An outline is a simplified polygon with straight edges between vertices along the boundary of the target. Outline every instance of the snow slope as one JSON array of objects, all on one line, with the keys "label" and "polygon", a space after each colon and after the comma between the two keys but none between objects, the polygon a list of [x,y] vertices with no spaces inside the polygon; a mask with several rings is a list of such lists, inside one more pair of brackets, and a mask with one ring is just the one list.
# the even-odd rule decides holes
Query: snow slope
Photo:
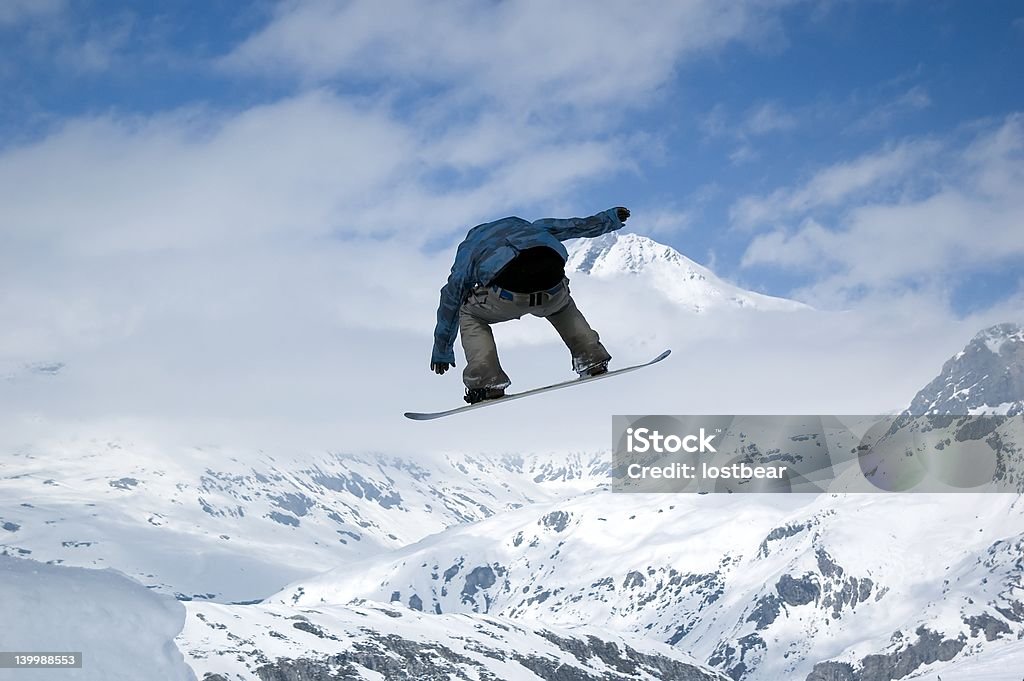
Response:
[{"label": "snow slope", "polygon": [[72,681],[194,681],[195,676],[174,644],[174,638],[184,625],[185,611],[181,604],[168,597],[155,594],[113,570],[95,570],[49,565],[0,555],[0,649],[7,652],[83,653],[81,669],[0,669],[0,680],[53,679]]}]

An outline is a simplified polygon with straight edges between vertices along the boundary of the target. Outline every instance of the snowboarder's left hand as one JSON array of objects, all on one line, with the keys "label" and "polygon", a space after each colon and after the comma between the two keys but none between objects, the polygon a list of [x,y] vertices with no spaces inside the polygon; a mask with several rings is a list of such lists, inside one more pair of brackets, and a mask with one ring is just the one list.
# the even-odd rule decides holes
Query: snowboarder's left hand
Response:
[{"label": "snowboarder's left hand", "polygon": [[454,367],[456,365],[453,363],[450,364],[446,362],[432,362],[430,366],[431,370],[439,375],[443,375],[450,367]]},{"label": "snowboarder's left hand", "polygon": [[616,207],[617,216],[620,221],[624,223],[630,216],[630,212],[628,208],[622,207]]}]

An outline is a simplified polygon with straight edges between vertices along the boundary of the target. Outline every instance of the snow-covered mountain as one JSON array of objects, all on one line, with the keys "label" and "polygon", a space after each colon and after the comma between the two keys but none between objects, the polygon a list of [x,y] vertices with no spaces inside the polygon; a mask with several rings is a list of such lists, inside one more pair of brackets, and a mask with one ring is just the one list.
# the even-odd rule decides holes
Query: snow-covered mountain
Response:
[{"label": "snow-covered mountain", "polygon": [[5,453],[0,478],[0,553],[83,567],[115,567],[148,586],[185,598],[251,601],[273,593],[292,580],[317,573],[353,559],[401,547],[456,524],[474,521],[529,504],[572,496],[606,482],[609,463],[599,454],[543,453],[489,458],[466,454],[419,456],[416,461],[391,456],[296,452],[290,453],[246,452],[213,448],[167,449],[142,443],[110,441],[39,445]]},{"label": "snow-covered mountain", "polygon": [[1003,323],[981,331],[959,352],[945,363],[940,374],[917,394],[906,411],[913,415],[940,414],[1002,414],[1013,415],[1024,414],[1024,328],[1015,323]]},{"label": "snow-covered mountain", "polygon": [[[0,476],[0,552],[32,561],[117,568],[152,589],[185,600],[186,624],[175,643],[204,681],[447,678],[484,679],[685,679],[879,681],[907,678],[1007,678],[999,672],[1024,666],[1024,501],[1019,494],[887,495],[614,495],[606,488],[611,464],[606,454],[551,453],[498,457],[451,453],[410,459],[384,455],[234,451],[208,448],[171,451],[135,442],[42,443],[6,453]],[[992,376],[1020,377],[1020,328],[1003,324],[980,333],[913,402],[931,413],[956,414],[1024,401],[1021,384]],[[1016,456],[1024,447],[1006,440],[1003,453]],[[611,278],[635,276],[621,267]],[[958,393],[976,399],[966,408]]]},{"label": "snow-covered mountain", "polygon": [[702,312],[719,308],[749,308],[761,310],[795,310],[808,308],[804,304],[791,300],[769,296],[745,290],[724,281],[707,268],[700,265],[668,246],[638,234],[613,232],[593,239],[581,239],[570,243],[566,270],[570,273],[581,273],[597,279],[619,282],[639,282],[645,290],[656,290],[669,300],[693,312]]},{"label": "snow-covered mountain", "polygon": [[[540,621],[565,628],[583,624],[629,636],[645,636],[674,646],[738,680],[783,679],[881,681],[952,670],[991,667],[990,659],[1024,662],[1024,508],[1021,495],[848,495],[743,497],[684,495],[615,495],[599,489],[568,500],[526,507],[446,531],[389,554],[382,554],[291,586],[270,600],[277,606],[332,607],[358,599],[386,601],[442,617],[452,613],[487,614],[511,621]],[[1001,354],[1013,330],[999,326],[1003,337],[996,343],[992,329],[980,334]],[[1012,399],[1024,399],[1024,391],[1010,392]]]},{"label": "snow-covered mountain", "polygon": [[539,621],[565,627],[581,624],[669,643],[739,680],[800,679],[844,663],[858,670],[871,655],[891,655],[892,664],[913,671],[933,661],[995,649],[1024,637],[1024,503],[1018,495],[959,495],[954,497],[878,495],[848,497],[785,495],[756,498],[719,495],[617,495],[594,493],[566,502],[522,509],[443,533],[402,550],[300,582],[273,598],[274,603],[313,607],[344,603],[356,598],[398,602],[412,609],[438,613],[485,613],[514,620]]}]

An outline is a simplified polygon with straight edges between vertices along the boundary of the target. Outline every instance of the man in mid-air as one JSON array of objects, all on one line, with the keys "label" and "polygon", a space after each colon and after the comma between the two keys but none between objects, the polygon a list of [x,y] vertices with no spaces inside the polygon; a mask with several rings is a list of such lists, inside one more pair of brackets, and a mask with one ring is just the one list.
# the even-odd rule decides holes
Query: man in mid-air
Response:
[{"label": "man in mid-air", "polygon": [[517,217],[508,217],[472,228],[459,246],[448,281],[441,290],[430,368],[439,376],[455,365],[454,344],[456,333],[460,334],[466,358],[463,378],[466,388],[465,400],[471,404],[484,400],[501,398],[511,381],[500,365],[491,325],[532,314],[549,320],[571,352],[573,369],[582,377],[595,376],[606,372],[611,357],[576,306],[570,294],[564,268],[568,254],[561,241],[576,238],[593,238],[621,228],[631,213],[625,207],[616,207],[586,218],[559,219],[548,218],[530,222]]}]

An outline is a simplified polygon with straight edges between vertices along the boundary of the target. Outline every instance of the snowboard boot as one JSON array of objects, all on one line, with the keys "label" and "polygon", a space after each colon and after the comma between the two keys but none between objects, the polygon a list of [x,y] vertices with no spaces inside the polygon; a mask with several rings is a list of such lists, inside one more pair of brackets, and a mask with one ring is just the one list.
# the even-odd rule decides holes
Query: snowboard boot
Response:
[{"label": "snowboard boot", "polygon": [[605,361],[591,366],[579,372],[580,378],[587,378],[596,376],[607,373],[609,362]]},{"label": "snowboard boot", "polygon": [[471,405],[484,400],[498,399],[504,397],[505,393],[503,388],[467,388],[464,400]]}]

